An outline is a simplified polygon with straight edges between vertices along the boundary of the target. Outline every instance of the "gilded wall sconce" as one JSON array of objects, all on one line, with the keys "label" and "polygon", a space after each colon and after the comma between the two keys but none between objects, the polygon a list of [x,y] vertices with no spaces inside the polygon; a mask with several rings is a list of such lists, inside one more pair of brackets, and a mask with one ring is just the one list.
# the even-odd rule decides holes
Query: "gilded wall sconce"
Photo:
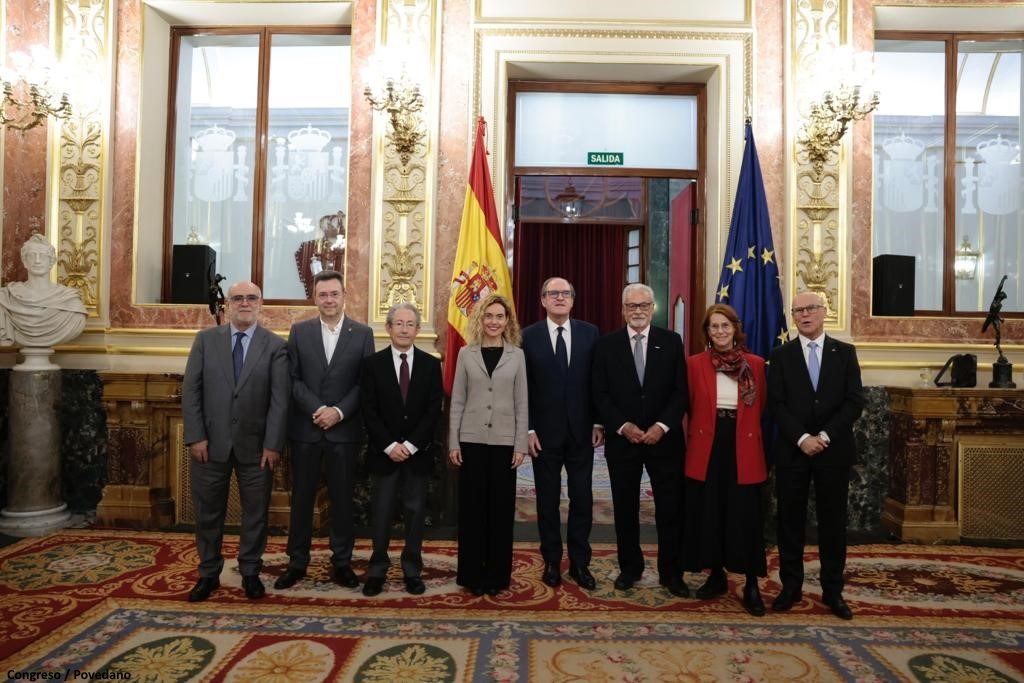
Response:
[{"label": "gilded wall sconce", "polygon": [[424,105],[419,86],[411,82],[404,73],[397,78],[387,76],[382,84],[365,86],[364,95],[374,110],[388,113],[389,135],[391,143],[403,166],[408,166],[409,161],[426,135],[422,129],[419,113]]},{"label": "gilded wall sconce", "polygon": [[30,56],[21,52],[10,55],[10,64],[0,68],[0,80],[3,92],[3,101],[0,107],[0,125],[19,130],[26,130],[35,127],[51,116],[58,119],[68,119],[72,113],[69,95],[61,86],[57,77],[56,66],[44,48],[35,45]]}]

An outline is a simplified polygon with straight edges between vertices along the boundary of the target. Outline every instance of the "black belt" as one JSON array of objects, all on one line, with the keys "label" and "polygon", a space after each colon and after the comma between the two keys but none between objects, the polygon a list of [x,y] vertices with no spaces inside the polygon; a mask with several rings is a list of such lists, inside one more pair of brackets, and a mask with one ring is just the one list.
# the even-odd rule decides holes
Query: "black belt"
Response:
[{"label": "black belt", "polygon": [[735,419],[737,415],[737,409],[721,408],[717,408],[716,411],[717,417],[731,418]]}]

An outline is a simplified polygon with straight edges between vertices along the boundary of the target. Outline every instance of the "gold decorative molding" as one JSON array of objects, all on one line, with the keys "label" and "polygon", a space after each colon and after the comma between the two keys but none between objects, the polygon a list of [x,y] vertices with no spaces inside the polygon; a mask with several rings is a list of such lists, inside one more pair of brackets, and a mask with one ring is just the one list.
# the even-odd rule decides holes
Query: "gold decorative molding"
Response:
[{"label": "gold decorative molding", "polygon": [[425,326],[430,317],[429,294],[431,277],[432,231],[430,227],[433,195],[428,189],[433,186],[435,146],[432,142],[436,128],[438,88],[435,54],[439,38],[440,9],[438,0],[381,0],[379,16],[380,26],[378,50],[400,54],[406,67],[421,66],[421,73],[411,74],[423,95],[422,115],[416,125],[420,141],[410,149],[398,150],[390,132],[383,132],[386,126],[382,117],[375,124],[374,191],[371,281],[370,324],[382,325],[391,305],[405,302],[412,303],[420,308]]},{"label": "gold decorative molding", "polygon": [[55,194],[52,204],[51,223],[57,226],[59,281],[80,290],[90,318],[101,316],[103,251],[104,177],[109,135],[109,99],[111,95],[109,59],[112,25],[109,0],[60,0],[55,7],[55,15],[62,18],[57,43],[60,57],[73,83],[80,84],[74,95],[74,115],[60,126],[57,136]]},{"label": "gold decorative molding", "polygon": [[[844,317],[842,292],[846,272],[843,249],[846,242],[846,233],[841,206],[843,175],[840,163],[842,154],[797,144],[795,155],[795,217],[792,239],[790,290],[805,289],[819,293],[827,304],[826,325],[832,328],[839,326]],[[845,6],[837,0],[793,0],[790,29],[793,42],[793,72],[790,79],[796,84],[796,97],[792,104],[801,122],[809,117],[814,88],[820,89],[821,84],[811,82],[819,54],[838,47],[842,42],[845,25]]]}]

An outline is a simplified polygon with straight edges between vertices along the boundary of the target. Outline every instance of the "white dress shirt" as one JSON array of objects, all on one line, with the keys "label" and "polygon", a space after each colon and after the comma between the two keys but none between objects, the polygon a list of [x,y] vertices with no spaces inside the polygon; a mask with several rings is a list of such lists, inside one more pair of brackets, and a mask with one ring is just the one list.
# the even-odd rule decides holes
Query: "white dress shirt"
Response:
[{"label": "white dress shirt", "polygon": [[[560,325],[563,329],[562,336],[566,346],[567,358],[571,360],[571,331],[570,320],[568,319]],[[560,326],[549,318],[546,318],[547,328],[548,326],[549,336],[553,351],[557,352],[557,341],[558,335],[557,328]]]},{"label": "white dress shirt", "polygon": [[[337,324],[333,329],[321,318],[321,331],[325,355],[328,365],[331,361],[344,323],[344,315],[343,313]],[[344,420],[344,414],[338,406],[332,406],[338,413],[340,418]]]}]

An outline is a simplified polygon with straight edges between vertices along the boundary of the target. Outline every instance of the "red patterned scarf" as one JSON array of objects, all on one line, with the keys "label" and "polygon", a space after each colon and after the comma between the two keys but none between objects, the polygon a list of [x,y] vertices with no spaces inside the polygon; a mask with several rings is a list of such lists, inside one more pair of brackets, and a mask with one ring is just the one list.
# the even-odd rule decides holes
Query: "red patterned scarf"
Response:
[{"label": "red patterned scarf", "polygon": [[744,355],[746,349],[742,346],[736,346],[725,352],[716,351],[713,347],[709,349],[712,364],[716,371],[720,371],[737,382],[739,395],[744,404],[748,406],[753,405],[757,397],[757,390],[752,371]]}]

